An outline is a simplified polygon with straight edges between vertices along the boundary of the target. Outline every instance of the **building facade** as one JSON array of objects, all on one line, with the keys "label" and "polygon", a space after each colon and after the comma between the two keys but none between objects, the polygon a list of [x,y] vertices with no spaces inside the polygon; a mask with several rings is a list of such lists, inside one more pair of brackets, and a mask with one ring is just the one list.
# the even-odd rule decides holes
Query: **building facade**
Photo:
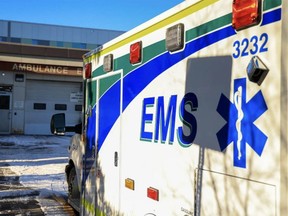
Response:
[{"label": "building facade", "polygon": [[30,23],[0,20],[0,130],[0,134],[40,134],[45,135],[50,134],[50,119],[53,114],[63,112],[66,114],[66,125],[74,125],[80,122],[82,110],[82,55],[123,33],[122,31],[94,29],[72,27]]}]

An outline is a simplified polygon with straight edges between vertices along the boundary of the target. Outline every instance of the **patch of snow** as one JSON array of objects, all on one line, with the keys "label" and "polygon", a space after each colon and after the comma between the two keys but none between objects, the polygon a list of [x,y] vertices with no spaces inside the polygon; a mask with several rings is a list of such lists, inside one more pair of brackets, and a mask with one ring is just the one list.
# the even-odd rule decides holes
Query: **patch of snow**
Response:
[{"label": "patch of snow", "polygon": [[28,188],[22,191],[16,190],[15,192],[11,191],[7,191],[0,193],[0,197],[4,197],[16,193],[27,193],[28,196],[31,193],[32,189],[39,192],[39,202],[41,203],[49,204],[50,207],[42,207],[44,212],[48,213],[51,209],[55,214],[54,204],[56,200],[42,199],[41,198],[50,196],[63,197],[67,196],[67,186],[65,172],[65,167],[68,161],[68,148],[71,137],[67,136],[30,136],[12,135],[10,136],[0,136],[0,167],[7,167],[8,163],[10,168],[14,173],[8,175],[15,176],[15,174],[19,176],[20,186]]}]

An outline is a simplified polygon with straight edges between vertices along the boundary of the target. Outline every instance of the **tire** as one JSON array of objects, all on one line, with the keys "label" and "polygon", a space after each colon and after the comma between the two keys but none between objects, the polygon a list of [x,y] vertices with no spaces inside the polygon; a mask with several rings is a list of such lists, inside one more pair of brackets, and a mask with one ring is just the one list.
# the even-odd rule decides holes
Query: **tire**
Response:
[{"label": "tire", "polygon": [[69,173],[68,180],[68,198],[71,199],[79,199],[80,201],[80,194],[78,184],[76,173],[75,167],[72,167]]}]

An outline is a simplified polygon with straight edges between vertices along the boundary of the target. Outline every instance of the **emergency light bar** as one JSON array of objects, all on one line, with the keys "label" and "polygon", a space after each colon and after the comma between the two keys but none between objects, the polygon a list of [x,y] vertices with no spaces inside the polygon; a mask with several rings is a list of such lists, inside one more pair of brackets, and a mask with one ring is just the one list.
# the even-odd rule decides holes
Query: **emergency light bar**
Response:
[{"label": "emergency light bar", "polygon": [[233,9],[232,14],[232,25],[235,30],[239,30],[255,25],[259,24],[261,20],[261,4],[262,0],[233,0],[233,4],[232,9]]}]

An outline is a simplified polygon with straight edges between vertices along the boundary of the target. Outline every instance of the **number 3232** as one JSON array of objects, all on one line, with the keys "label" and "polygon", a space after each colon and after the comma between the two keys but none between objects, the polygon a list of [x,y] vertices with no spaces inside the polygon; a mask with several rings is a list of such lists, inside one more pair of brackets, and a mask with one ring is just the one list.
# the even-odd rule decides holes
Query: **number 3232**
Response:
[{"label": "number 3232", "polygon": [[241,40],[238,40],[233,43],[234,50],[233,54],[233,58],[245,57],[246,56],[250,55],[254,55],[258,53],[266,52],[268,51],[268,47],[267,45],[269,38],[268,34],[266,33],[264,33],[259,36],[257,36],[255,35],[250,38],[245,38]]}]

